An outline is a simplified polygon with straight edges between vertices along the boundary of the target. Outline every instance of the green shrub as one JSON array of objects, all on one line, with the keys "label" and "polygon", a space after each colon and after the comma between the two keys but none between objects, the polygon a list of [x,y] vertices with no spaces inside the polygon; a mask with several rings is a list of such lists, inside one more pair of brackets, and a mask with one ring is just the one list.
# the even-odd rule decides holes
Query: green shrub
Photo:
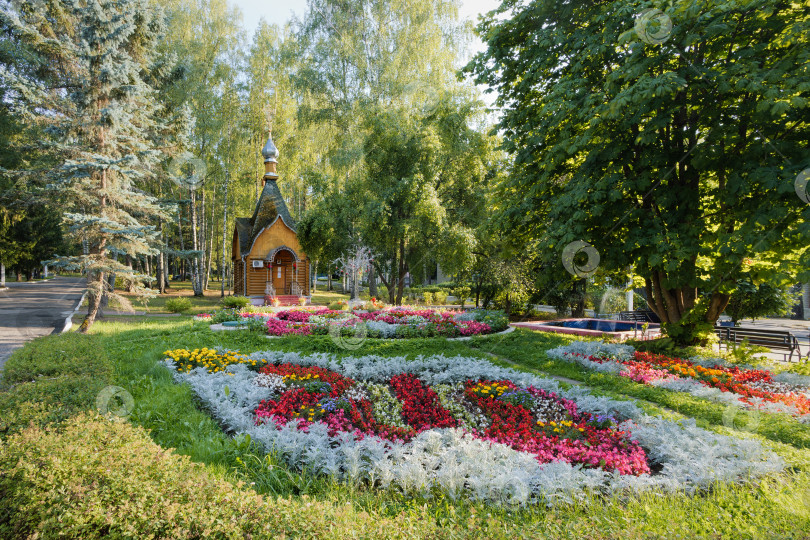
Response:
[{"label": "green shrub", "polygon": [[227,296],[220,299],[220,304],[225,308],[242,308],[246,307],[251,303],[249,298],[242,296]]},{"label": "green shrub", "polygon": [[263,334],[267,334],[267,320],[262,317],[250,317],[246,318],[247,324],[247,329],[254,332],[258,332]]},{"label": "green shrub", "polygon": [[74,376],[88,376],[106,380],[110,377],[111,371],[101,341],[97,336],[74,333],[46,336],[32,341],[24,347],[14,351],[6,363],[2,373],[3,387],[17,383],[35,380],[39,377],[52,377],[68,374]]},{"label": "green shrub", "polygon": [[83,414],[68,420],[60,430],[32,426],[13,436],[0,449],[0,538],[246,538],[283,538],[407,537],[412,538],[436,537],[435,522],[423,511],[413,512],[400,519],[371,514],[344,504],[330,504],[308,499],[265,498],[239,484],[235,485],[211,475],[204,467],[155,444],[144,430],[121,420],[107,420],[97,415]]},{"label": "green shrub", "polygon": [[[15,351],[6,363],[0,388],[0,435],[4,436],[18,431],[34,420],[40,425],[52,422],[60,422],[80,411],[94,407],[96,397],[101,389],[111,383],[112,369],[98,336],[70,333],[40,338]],[[47,407],[47,412],[37,409]]]},{"label": "green shrub", "polygon": [[42,402],[34,401],[11,401],[4,399],[12,395],[9,393],[0,393],[0,445],[3,439],[18,432],[32,424],[42,427],[51,423],[60,420],[52,415],[51,407]]},{"label": "green shrub", "polygon": [[[99,392],[109,384],[108,380],[86,375],[77,376],[68,374],[55,377],[44,377],[37,381],[20,383],[15,385],[4,392],[0,392],[0,437],[14,433],[27,426],[30,421],[35,421],[39,425],[61,422],[81,411],[92,409]],[[48,410],[43,412],[28,409],[34,403]]]},{"label": "green shrub", "polygon": [[446,302],[447,297],[447,293],[443,291],[439,291],[434,293],[434,300],[437,305],[444,305]]},{"label": "green shrub", "polygon": [[488,324],[494,332],[499,332],[505,330],[508,326],[509,322],[508,318],[504,312],[500,310],[491,310],[479,309],[474,311],[474,317],[476,321],[483,323]]},{"label": "green shrub", "polygon": [[430,292],[426,291],[422,293],[422,297],[426,305],[432,305],[434,301],[433,296],[434,295]]},{"label": "green shrub", "polygon": [[174,298],[167,300],[165,306],[167,310],[173,313],[182,313],[189,310],[192,306],[191,302],[188,298],[182,297]]},{"label": "green shrub", "polygon": [[792,307],[797,301],[796,297],[791,291],[791,286],[775,285],[768,283],[754,284],[750,278],[737,280],[737,289],[732,293],[728,304],[724,312],[730,316],[735,325],[742,319],[753,319],[771,316],[785,316],[789,314]]},{"label": "green shrub", "polygon": [[471,288],[464,286],[458,286],[451,289],[451,294],[456,297],[456,303],[463,307],[465,303],[471,292]]},{"label": "green shrub", "polygon": [[240,311],[237,307],[233,309],[224,309],[215,311],[212,315],[211,320],[212,324],[217,324],[228,321],[235,321],[241,319],[240,315]]},{"label": "green shrub", "polygon": [[331,310],[348,310],[349,306],[347,302],[338,300],[340,301],[335,301],[328,304],[327,308]]},{"label": "green shrub", "polygon": [[555,311],[554,313],[551,312],[547,312],[535,310],[531,310],[530,315],[531,319],[544,321],[551,320],[555,320],[559,318]]}]

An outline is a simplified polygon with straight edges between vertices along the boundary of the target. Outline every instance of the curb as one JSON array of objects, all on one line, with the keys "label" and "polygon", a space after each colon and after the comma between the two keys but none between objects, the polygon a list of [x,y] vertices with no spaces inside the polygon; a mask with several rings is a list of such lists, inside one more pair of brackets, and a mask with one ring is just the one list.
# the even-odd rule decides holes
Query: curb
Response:
[{"label": "curb", "polygon": [[247,326],[225,326],[220,323],[215,324],[211,324],[208,328],[212,331],[236,331],[240,330],[247,329]]},{"label": "curb", "polygon": [[53,334],[61,334],[69,331],[72,326],[72,318],[79,309],[84,301],[88,291],[85,290],[72,312],[66,317],[64,325],[61,331],[55,328]]},{"label": "curb", "polygon": [[515,327],[510,325],[506,330],[497,333],[489,334],[484,334],[473,336],[468,336],[453,338],[445,338],[449,341],[470,341],[473,337],[486,338],[496,336],[505,335],[515,331]]}]

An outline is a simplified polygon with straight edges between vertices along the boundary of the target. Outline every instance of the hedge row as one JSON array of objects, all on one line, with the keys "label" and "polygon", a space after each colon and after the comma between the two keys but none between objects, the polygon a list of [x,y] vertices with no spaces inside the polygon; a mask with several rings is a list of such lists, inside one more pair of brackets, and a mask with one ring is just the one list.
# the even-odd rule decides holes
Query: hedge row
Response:
[{"label": "hedge row", "polygon": [[204,467],[155,444],[144,430],[123,420],[111,420],[94,414],[82,413],[64,422],[59,428],[32,426],[9,438],[0,449],[0,538],[286,538],[337,538],[360,537],[397,538],[436,538],[435,522],[418,510],[408,519],[384,518],[354,509],[352,505],[335,505],[307,499],[265,498],[239,484],[234,484],[213,475]]},{"label": "hedge row", "polygon": [[38,339],[15,351],[5,364],[0,381],[0,437],[19,431],[34,419],[42,425],[52,422],[59,422],[93,406],[100,390],[111,383],[112,369],[98,337],[71,333],[60,336],[49,336]]}]

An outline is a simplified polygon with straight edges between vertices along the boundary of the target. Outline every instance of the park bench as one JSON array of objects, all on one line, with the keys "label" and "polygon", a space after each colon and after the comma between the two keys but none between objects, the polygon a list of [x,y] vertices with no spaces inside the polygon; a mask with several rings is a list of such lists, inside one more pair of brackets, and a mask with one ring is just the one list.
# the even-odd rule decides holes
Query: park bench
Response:
[{"label": "park bench", "polygon": [[730,343],[734,346],[747,340],[748,344],[753,345],[763,346],[773,350],[785,351],[782,357],[788,357],[788,361],[792,361],[793,354],[798,352],[798,359],[801,360],[802,355],[799,343],[796,337],[790,331],[782,331],[753,328],[731,327],[723,327],[715,326],[715,332],[719,337],[721,346],[725,343],[727,349]]}]

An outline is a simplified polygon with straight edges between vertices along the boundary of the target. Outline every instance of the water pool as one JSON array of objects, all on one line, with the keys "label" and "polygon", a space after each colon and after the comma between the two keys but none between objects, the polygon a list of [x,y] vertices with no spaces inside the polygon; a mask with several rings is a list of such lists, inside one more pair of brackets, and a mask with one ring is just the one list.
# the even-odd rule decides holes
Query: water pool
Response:
[{"label": "water pool", "polygon": [[641,338],[644,331],[644,325],[647,324],[646,338],[658,337],[660,333],[660,325],[656,323],[648,323],[602,319],[585,318],[583,319],[567,319],[555,321],[532,323],[514,323],[513,326],[518,326],[540,331],[562,333],[586,336],[608,336],[620,339]]}]

